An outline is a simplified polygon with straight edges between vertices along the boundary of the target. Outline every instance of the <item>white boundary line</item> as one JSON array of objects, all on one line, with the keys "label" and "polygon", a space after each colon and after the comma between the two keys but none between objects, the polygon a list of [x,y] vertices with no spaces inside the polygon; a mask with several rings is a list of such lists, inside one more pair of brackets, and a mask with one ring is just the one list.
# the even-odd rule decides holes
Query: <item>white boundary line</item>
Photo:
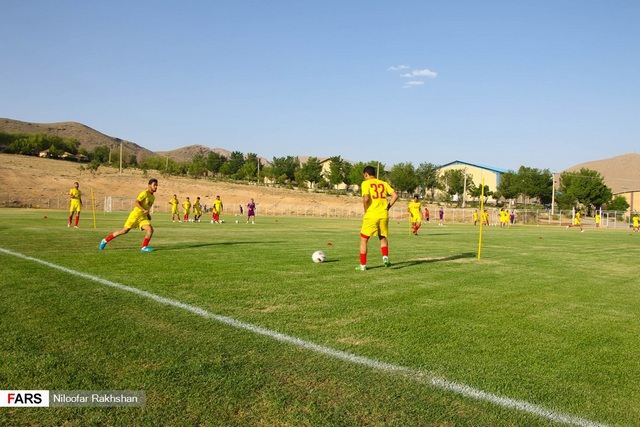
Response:
[{"label": "white boundary line", "polygon": [[509,408],[535,415],[554,422],[583,427],[609,427],[608,425],[595,422],[582,418],[549,410],[541,406],[524,401],[510,398],[487,392],[459,383],[449,381],[442,377],[429,373],[410,368],[383,362],[327,347],[224,316],[218,315],[201,308],[171,299],[74,270],[55,264],[5,249],[0,247],[1,253],[37,263],[75,276],[83,278],[114,288],[129,292],[168,306],[179,308],[202,317],[212,319],[232,327],[245,330],[306,349],[352,363],[383,371],[400,373],[415,381],[422,383],[466,397],[488,402],[504,408]]}]

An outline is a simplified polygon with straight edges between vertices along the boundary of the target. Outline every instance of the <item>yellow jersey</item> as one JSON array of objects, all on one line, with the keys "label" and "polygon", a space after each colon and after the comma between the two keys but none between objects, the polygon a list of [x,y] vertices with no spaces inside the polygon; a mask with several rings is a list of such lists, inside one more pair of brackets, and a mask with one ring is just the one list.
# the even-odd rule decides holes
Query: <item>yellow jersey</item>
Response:
[{"label": "yellow jersey", "polygon": [[419,202],[410,202],[409,205],[409,209],[411,217],[417,221],[420,221],[421,217],[421,212],[420,214],[421,208],[421,203]]},{"label": "yellow jersey", "polygon": [[80,190],[75,188],[71,188],[69,192],[70,198],[73,200],[81,200],[81,192]]},{"label": "yellow jersey", "polygon": [[388,202],[387,197],[396,191],[386,182],[375,178],[374,178],[363,181],[361,188],[362,196],[369,195],[370,203],[366,210],[364,217],[367,218],[388,218],[389,215],[388,210]]},{"label": "yellow jersey", "polygon": [[[155,200],[155,196],[146,190],[144,190],[138,195],[137,199],[144,208],[146,210],[150,210]],[[134,206],[134,211],[136,210],[142,213],[143,212],[138,206]]]}]

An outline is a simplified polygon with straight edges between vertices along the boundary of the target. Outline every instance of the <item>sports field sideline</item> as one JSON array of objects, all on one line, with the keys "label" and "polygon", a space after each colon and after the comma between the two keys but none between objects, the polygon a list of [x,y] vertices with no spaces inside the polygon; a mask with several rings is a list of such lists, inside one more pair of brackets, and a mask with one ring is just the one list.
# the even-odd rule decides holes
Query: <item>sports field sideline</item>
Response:
[{"label": "sports field sideline", "polygon": [[[145,390],[148,399],[144,408],[0,408],[0,425],[184,425],[426,425],[485,426],[535,425],[634,426],[640,418],[637,351],[640,343],[636,251],[640,234],[618,229],[578,230],[544,226],[488,227],[483,230],[482,257],[478,259],[478,227],[462,224],[423,226],[418,237],[410,234],[407,221],[392,222],[390,241],[392,268],[383,268],[376,246],[370,244],[369,271],[356,272],[359,220],[259,217],[256,224],[236,224],[230,216],[225,224],[174,223],[155,215],[154,253],[139,253],[141,233],[133,231],[98,251],[98,242],[125,221],[122,212],[98,217],[96,230],[89,215],[83,216],[79,229],[66,228],[65,212],[36,210],[0,210],[0,261],[2,276],[2,327],[0,378],[5,390]],[[309,258],[314,250],[325,250],[327,262],[315,265]]]}]

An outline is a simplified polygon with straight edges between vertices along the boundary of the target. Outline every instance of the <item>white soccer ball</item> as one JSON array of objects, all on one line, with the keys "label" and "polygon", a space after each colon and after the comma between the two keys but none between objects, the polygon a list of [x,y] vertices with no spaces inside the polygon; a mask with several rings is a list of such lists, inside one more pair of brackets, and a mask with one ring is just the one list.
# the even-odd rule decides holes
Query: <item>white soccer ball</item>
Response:
[{"label": "white soccer ball", "polygon": [[239,222],[240,221],[236,220],[235,223],[238,224]]},{"label": "white soccer ball", "polygon": [[321,263],[325,261],[326,259],[325,253],[322,251],[315,251],[312,255],[312,260],[317,263]]}]

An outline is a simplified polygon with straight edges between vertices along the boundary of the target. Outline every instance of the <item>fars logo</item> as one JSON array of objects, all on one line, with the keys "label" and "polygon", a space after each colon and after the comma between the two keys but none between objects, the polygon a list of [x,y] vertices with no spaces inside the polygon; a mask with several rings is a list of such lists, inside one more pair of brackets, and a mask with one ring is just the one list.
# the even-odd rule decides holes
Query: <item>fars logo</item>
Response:
[{"label": "fars logo", "polygon": [[0,407],[49,407],[49,390],[2,390],[0,393]]}]

